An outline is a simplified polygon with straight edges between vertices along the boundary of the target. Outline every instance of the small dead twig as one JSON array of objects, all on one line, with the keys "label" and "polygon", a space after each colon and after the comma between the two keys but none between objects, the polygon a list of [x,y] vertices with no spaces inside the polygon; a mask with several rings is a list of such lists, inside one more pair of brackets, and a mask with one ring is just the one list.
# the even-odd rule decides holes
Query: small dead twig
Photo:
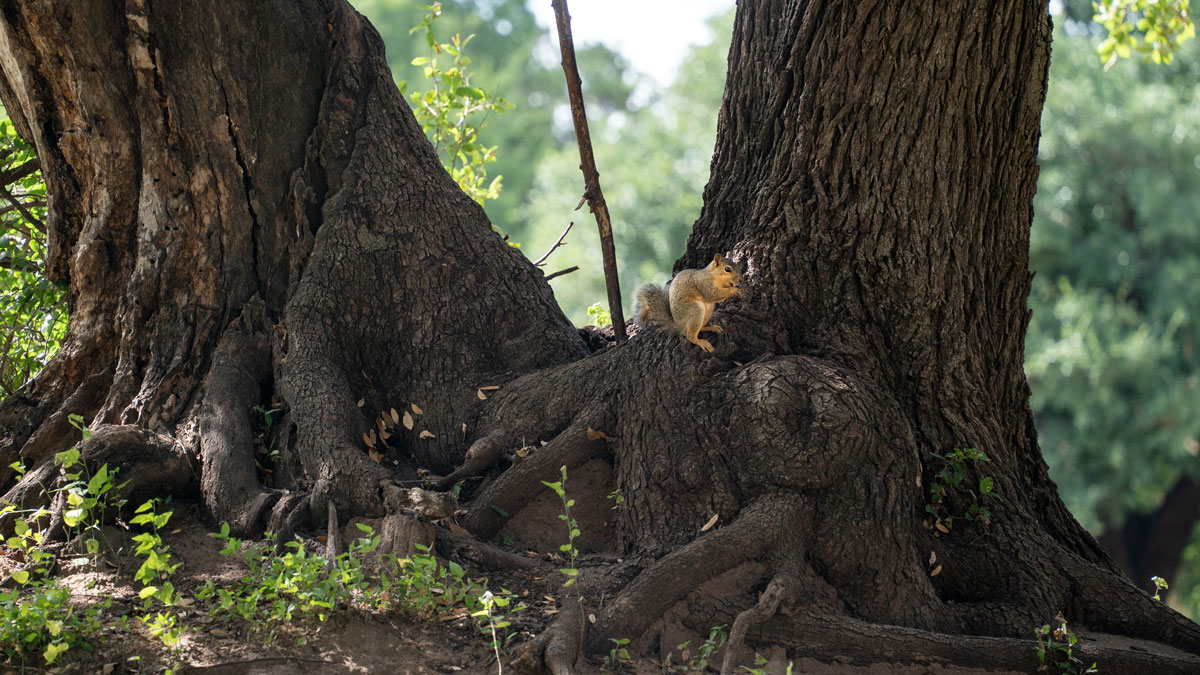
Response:
[{"label": "small dead twig", "polygon": [[577,266],[574,266],[558,271],[546,276],[544,280],[548,281],[556,277],[564,275],[578,270],[580,268]]},{"label": "small dead twig", "polygon": [[627,338],[623,314],[610,216],[599,182],[581,90],[581,82],[576,62],[569,16],[566,0],[553,0],[552,4],[555,14],[563,66],[566,78],[572,114],[586,188],[584,195],[598,223],[610,314],[617,341],[624,342]]},{"label": "small dead twig", "polygon": [[533,263],[536,266],[542,266],[549,256],[560,246],[564,244],[564,240],[567,235],[573,226],[573,221],[571,221],[554,244],[543,256]]}]

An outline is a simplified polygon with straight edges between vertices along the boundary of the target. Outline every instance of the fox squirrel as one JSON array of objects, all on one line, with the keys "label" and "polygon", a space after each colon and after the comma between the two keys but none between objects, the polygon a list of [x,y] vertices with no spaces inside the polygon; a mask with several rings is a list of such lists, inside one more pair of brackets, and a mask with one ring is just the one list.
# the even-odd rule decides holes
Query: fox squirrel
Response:
[{"label": "fox squirrel", "polygon": [[716,304],[741,293],[740,285],[743,275],[728,258],[717,253],[710,264],[704,268],[681,271],[666,287],[650,284],[640,287],[636,294],[638,309],[636,313],[639,323],[645,324],[648,320],[656,322],[683,335],[687,340],[697,345],[706,352],[712,352],[713,348],[709,341],[697,337],[701,331],[722,332],[721,326],[707,325]]}]

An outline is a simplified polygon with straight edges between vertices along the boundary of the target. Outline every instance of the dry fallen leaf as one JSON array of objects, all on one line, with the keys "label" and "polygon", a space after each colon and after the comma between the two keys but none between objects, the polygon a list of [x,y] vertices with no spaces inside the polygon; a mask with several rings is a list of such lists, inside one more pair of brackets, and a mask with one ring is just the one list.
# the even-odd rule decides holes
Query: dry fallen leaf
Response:
[{"label": "dry fallen leaf", "polygon": [[949,534],[949,528],[940,521],[935,523],[935,528],[940,532],[944,534]]},{"label": "dry fallen leaf", "polygon": [[452,519],[448,519],[446,522],[449,529],[456,534],[465,535],[469,534],[465,529],[460,526]]},{"label": "dry fallen leaf", "polygon": [[403,416],[402,421],[403,426],[408,430],[412,430],[414,426],[414,422],[412,416],[406,411]]},{"label": "dry fallen leaf", "polygon": [[486,400],[487,398],[482,389],[477,389],[477,397],[481,400]]},{"label": "dry fallen leaf", "polygon": [[594,429],[588,426],[586,433],[588,440],[597,440],[601,439],[612,440],[610,436],[609,436],[603,432]]},{"label": "dry fallen leaf", "polygon": [[705,524],[701,529],[701,532],[707,531],[713,527],[717,522],[719,518],[719,514],[714,514]]},{"label": "dry fallen leaf", "polygon": [[934,568],[930,574],[931,577],[936,576],[941,573],[942,569],[942,565],[939,564]]},{"label": "dry fallen leaf", "polygon": [[555,608],[544,608],[543,611],[546,614],[551,614],[549,615],[557,614],[559,610]]},{"label": "dry fallen leaf", "polygon": [[368,449],[368,453],[371,460],[379,464],[384,455],[373,448],[373,447]]},{"label": "dry fallen leaf", "polygon": [[489,385],[491,386],[485,386],[480,387],[478,388],[482,391],[494,391],[499,389],[501,387],[493,385]]},{"label": "dry fallen leaf", "polygon": [[411,406],[412,410],[415,414],[419,415],[423,414],[423,410],[416,404],[414,402]]},{"label": "dry fallen leaf", "polygon": [[103,665],[102,671],[101,671],[103,675],[109,675],[115,671],[115,663],[108,663]]},{"label": "dry fallen leaf", "polygon": [[364,441],[368,448],[373,448],[375,443],[374,436],[372,432],[369,436],[367,432],[363,432],[363,437]]},{"label": "dry fallen leaf", "polygon": [[385,441],[391,437],[391,434],[384,429],[381,429],[379,433],[380,438]]},{"label": "dry fallen leaf", "polygon": [[375,422],[377,430],[382,434],[386,429],[386,424],[383,418],[376,418]]},{"label": "dry fallen leaf", "polygon": [[931,552],[929,560],[929,565],[933,565],[936,562],[937,558],[936,552]]},{"label": "dry fallen leaf", "polygon": [[395,408],[390,408],[390,415],[393,424],[399,424],[400,420],[399,416]]},{"label": "dry fallen leaf", "polygon": [[596,616],[594,614],[590,613],[589,612],[588,619],[591,624],[595,624],[597,620]]},{"label": "dry fallen leaf", "polygon": [[463,440],[465,441],[467,434],[467,427],[466,422],[462,423],[462,430]]},{"label": "dry fallen leaf", "polygon": [[436,438],[435,434],[427,430],[424,430],[419,433],[419,438],[425,439],[429,439]]},{"label": "dry fallen leaf", "polygon": [[365,402],[365,399],[359,399],[357,402],[357,407],[363,407]]}]

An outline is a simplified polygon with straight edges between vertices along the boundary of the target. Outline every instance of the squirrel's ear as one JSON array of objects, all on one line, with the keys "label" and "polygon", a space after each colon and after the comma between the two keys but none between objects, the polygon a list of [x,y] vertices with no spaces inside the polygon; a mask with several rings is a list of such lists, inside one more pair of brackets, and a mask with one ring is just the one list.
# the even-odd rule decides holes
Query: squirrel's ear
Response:
[{"label": "squirrel's ear", "polygon": [[719,252],[714,255],[713,263],[717,265],[720,265],[722,261],[722,257],[720,253]]},{"label": "squirrel's ear", "polygon": [[723,256],[726,261],[731,261],[731,252],[727,251]]}]

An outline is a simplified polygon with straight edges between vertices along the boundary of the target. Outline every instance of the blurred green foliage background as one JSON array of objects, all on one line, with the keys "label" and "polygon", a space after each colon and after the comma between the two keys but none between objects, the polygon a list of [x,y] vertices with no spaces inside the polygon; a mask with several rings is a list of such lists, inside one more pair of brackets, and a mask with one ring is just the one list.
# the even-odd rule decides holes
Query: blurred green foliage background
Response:
[{"label": "blurred green foliage background", "polygon": [[[1049,91],[1042,122],[1041,167],[1030,249],[1034,278],[1025,364],[1043,452],[1064,499],[1083,524],[1096,534],[1121,526],[1132,513],[1152,511],[1183,477],[1200,478],[1200,223],[1200,42],[1185,42],[1169,65],[1150,65],[1137,58],[1115,60],[1106,71],[1098,48],[1107,36],[1092,20],[1091,2],[1051,2],[1056,17]],[[469,47],[472,84],[514,103],[514,110],[488,116],[479,142],[498,151],[487,175],[503,175],[503,191],[484,205],[494,224],[532,259],[541,257],[571,220],[577,224],[544,268],[547,273],[578,264],[580,270],[552,281],[563,311],[578,324],[589,322],[587,307],[606,298],[594,222],[586,209],[575,212],[583,187],[556,44],[520,0],[446,0],[437,28],[439,40],[475,35]],[[698,214],[714,144],[733,10],[710,19],[712,42],[692,47],[673,83],[658,87],[608,47],[576,45],[597,160],[614,227],[627,317],[635,286],[646,281],[665,282]],[[4,395],[35,370],[62,336],[64,310],[56,289],[36,274],[40,245],[36,229],[12,210],[0,212],[0,341],[6,341],[0,386]],[[409,33],[425,13],[411,0],[351,0],[382,33],[395,78],[413,92],[424,88],[422,69],[409,64],[429,51],[423,40]],[[1191,616],[1200,616],[1200,537],[1194,532],[1167,601]],[[0,126],[0,150],[9,149],[4,170],[29,159],[8,126]],[[23,178],[24,201],[42,208],[45,188]]]}]

